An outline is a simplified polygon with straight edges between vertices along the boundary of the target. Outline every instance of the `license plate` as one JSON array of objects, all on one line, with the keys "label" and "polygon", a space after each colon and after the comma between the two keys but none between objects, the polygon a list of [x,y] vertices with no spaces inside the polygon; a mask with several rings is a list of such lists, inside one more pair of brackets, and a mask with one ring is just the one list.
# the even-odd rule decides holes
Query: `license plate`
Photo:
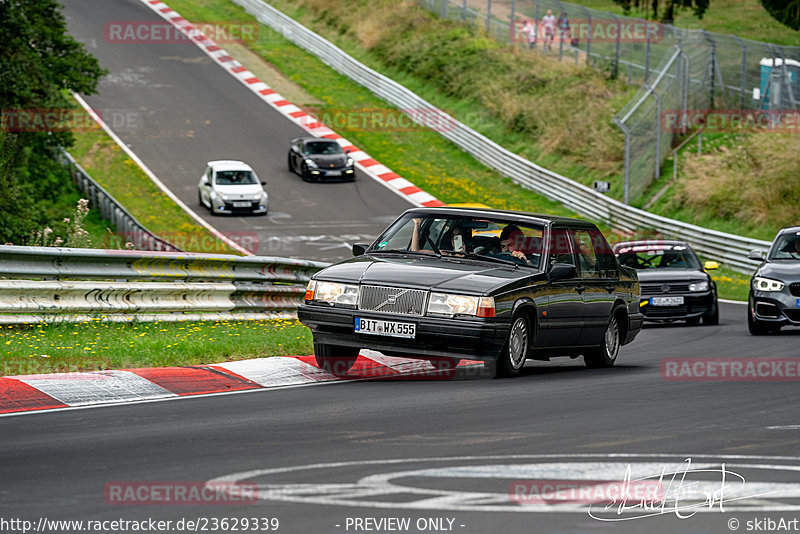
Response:
[{"label": "license plate", "polygon": [[241,201],[237,202],[233,202],[233,207],[240,208],[241,208],[251,207],[251,202],[248,202]]},{"label": "license plate", "polygon": [[392,321],[365,319],[355,317],[354,331],[357,333],[396,337],[415,339],[416,325],[412,323],[404,323]]},{"label": "license plate", "polygon": [[654,306],[676,306],[684,304],[684,296],[676,296],[674,297],[652,297],[650,300],[650,304]]},{"label": "license plate", "polygon": [[796,307],[799,308],[800,308],[800,299],[797,299],[796,302]]},{"label": "license plate", "polygon": [[341,171],[337,170],[335,171],[327,171],[326,174],[328,176],[341,176]]}]

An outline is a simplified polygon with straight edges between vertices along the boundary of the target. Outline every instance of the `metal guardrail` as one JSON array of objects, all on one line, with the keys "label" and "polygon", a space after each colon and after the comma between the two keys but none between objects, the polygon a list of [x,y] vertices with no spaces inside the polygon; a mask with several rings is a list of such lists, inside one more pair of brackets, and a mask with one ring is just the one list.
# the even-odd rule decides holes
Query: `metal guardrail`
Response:
[{"label": "metal guardrail", "polygon": [[68,152],[62,150],[62,157],[68,162],[73,180],[89,201],[91,206],[99,210],[102,217],[112,223],[119,234],[123,235],[136,246],[145,248],[146,250],[183,252],[182,250],[153,234],[122,206],[114,197],[92,178]]},{"label": "metal guardrail", "polygon": [[400,84],[364,65],[331,43],[269,5],[259,0],[233,0],[260,21],[286,37],[290,41],[311,53],[330,66],[371,91],[379,97],[405,111],[415,121],[436,115],[447,127],[436,131],[487,166],[509,177],[516,183],[548,198],[562,203],[583,216],[606,222],[616,229],[629,232],[648,230],[660,232],[665,238],[686,240],[701,254],[720,261],[730,268],[743,272],[751,272],[758,264],[745,258],[750,249],[768,249],[769,242],[708,229],[650,213],[619,202],[565,177],[535,164],[509,151],[440,110]]},{"label": "metal guardrail", "polygon": [[160,314],[178,312],[192,312],[186,320],[197,320],[196,312],[275,313],[294,312],[302,300],[306,284],[313,273],[327,265],[321,262],[270,257],[183,253],[6,246],[0,246],[0,314],[24,314],[2,316],[0,323],[24,323],[41,321],[43,316],[63,314],[128,314],[135,318],[142,314]]}]

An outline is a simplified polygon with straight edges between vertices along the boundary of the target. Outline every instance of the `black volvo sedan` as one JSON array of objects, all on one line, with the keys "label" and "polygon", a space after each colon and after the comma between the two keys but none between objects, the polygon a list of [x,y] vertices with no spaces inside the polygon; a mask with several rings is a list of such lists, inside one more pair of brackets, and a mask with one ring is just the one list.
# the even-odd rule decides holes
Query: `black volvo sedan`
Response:
[{"label": "black volvo sedan", "polygon": [[748,305],[748,325],[751,335],[763,335],[777,332],[784,326],[800,326],[800,226],[783,228],[776,237],[766,257],[760,250],[751,251],[748,258],[763,262],[752,277]]},{"label": "black volvo sedan", "polygon": [[316,361],[320,367],[341,376],[350,369],[362,348],[374,349],[387,355],[426,359],[439,369],[452,369],[461,358],[483,360],[496,377],[518,375],[527,359],[546,360],[556,356],[583,357],[588,367],[611,367],[616,361],[620,346],[631,342],[641,330],[643,318],[639,310],[639,286],[635,270],[620,266],[606,240],[595,225],[580,220],[487,209],[445,208],[417,208],[406,211],[371,245],[353,245],[354,257],[328,267],[313,275],[297,318],[312,330]]},{"label": "black volvo sedan", "polygon": [[684,320],[689,324],[697,324],[702,320],[704,325],[717,325],[719,321],[719,310],[716,284],[707,271],[718,268],[717,262],[709,261],[702,263],[691,247],[684,241],[643,240],[618,243],[613,246],[620,264],[631,267],[637,270],[641,288],[641,310],[646,321],[657,322],[671,322],[677,320]]}]

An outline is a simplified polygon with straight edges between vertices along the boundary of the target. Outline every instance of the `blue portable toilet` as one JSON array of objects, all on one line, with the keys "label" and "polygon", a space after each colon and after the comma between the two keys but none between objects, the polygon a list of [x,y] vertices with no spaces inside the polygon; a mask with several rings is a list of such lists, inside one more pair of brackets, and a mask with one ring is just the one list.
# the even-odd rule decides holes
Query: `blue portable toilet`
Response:
[{"label": "blue portable toilet", "polygon": [[800,62],[792,59],[774,58],[762,58],[760,62],[760,91],[761,109],[788,109],[797,107],[800,102],[800,84],[798,83],[800,71]]}]

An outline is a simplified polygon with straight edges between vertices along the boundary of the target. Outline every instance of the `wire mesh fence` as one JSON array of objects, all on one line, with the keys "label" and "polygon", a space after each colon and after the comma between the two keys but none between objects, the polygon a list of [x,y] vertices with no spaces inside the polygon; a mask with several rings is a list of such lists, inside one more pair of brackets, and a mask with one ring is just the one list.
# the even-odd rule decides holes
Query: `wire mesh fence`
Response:
[{"label": "wire mesh fence", "polygon": [[713,114],[718,128],[730,128],[750,121],[759,129],[781,130],[787,128],[797,129],[796,110],[800,109],[800,47],[778,45],[698,30],[689,30],[632,17],[620,16],[556,0],[418,0],[422,6],[444,17],[480,26],[500,42],[555,55],[561,60],[582,62],[643,87],[613,119],[625,135],[624,202],[640,199],[660,174],[661,164],[682,135],[702,125],[709,125],[709,116]]}]

